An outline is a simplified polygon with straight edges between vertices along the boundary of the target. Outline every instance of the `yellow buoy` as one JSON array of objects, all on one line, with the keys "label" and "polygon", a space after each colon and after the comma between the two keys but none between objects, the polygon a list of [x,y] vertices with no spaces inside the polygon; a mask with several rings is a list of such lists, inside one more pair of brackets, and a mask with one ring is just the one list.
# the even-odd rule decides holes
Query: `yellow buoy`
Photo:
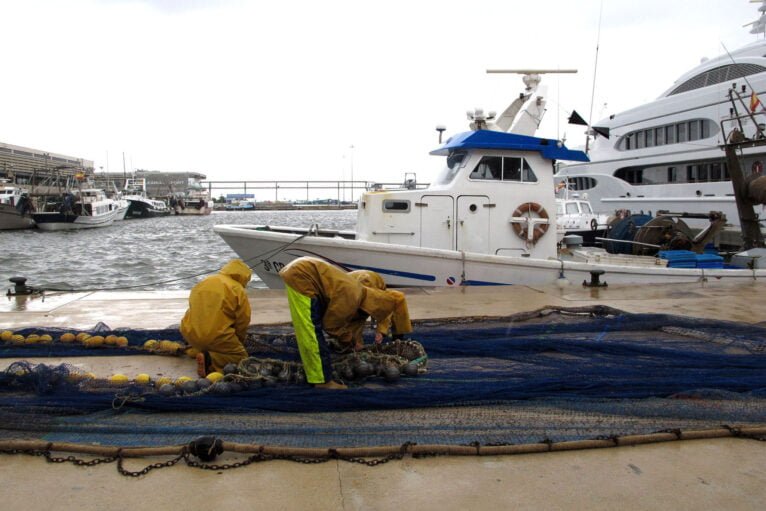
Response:
[{"label": "yellow buoy", "polygon": [[41,337],[37,334],[31,334],[26,337],[25,342],[27,344],[34,344],[38,342],[40,338]]},{"label": "yellow buoy", "polygon": [[76,338],[74,334],[70,333],[65,333],[60,336],[60,341],[64,343],[70,343],[76,340]]},{"label": "yellow buoy", "polygon": [[123,336],[119,336],[121,337],[117,337],[115,344],[120,347],[123,347],[128,346],[128,339]]},{"label": "yellow buoy", "polygon": [[222,373],[218,372],[210,372],[206,377],[207,379],[213,383],[217,382],[223,379],[224,375]]},{"label": "yellow buoy", "polygon": [[90,334],[84,332],[80,332],[75,337],[78,342],[82,342],[89,337],[90,337]]},{"label": "yellow buoy", "polygon": [[184,383],[188,381],[192,381],[192,378],[187,376],[180,376],[182,377],[177,378],[175,382],[176,387],[177,386],[181,386]]},{"label": "yellow buoy", "polygon": [[185,350],[186,357],[187,356],[192,359],[196,358],[197,354],[201,352],[194,347],[190,347]]},{"label": "yellow buoy", "polygon": [[159,351],[161,351],[167,353],[175,353],[177,350],[177,344],[171,341],[167,340],[163,340],[159,342]]},{"label": "yellow buoy", "polygon": [[129,381],[128,377],[126,375],[117,373],[119,374],[117,374],[112,375],[109,379],[110,383],[114,385],[123,385],[128,383]]},{"label": "yellow buoy", "polygon": [[39,341],[40,343],[47,344],[53,341],[52,336],[51,336],[47,334],[44,334],[39,337]]},{"label": "yellow buoy", "polygon": [[149,375],[144,373],[140,373],[142,374],[138,374],[135,378],[135,382],[138,384],[144,385],[149,384],[151,379]]},{"label": "yellow buoy", "polygon": [[88,347],[97,347],[103,345],[105,339],[101,336],[93,336],[86,338],[83,342],[84,345]]},{"label": "yellow buoy", "polygon": [[10,341],[13,335],[13,332],[8,330],[4,330],[0,335],[0,340],[6,342]]},{"label": "yellow buoy", "polygon": [[14,344],[24,344],[25,342],[25,337],[22,335],[18,334],[14,334],[11,338],[11,342]]},{"label": "yellow buoy", "polygon": [[107,345],[116,345],[118,337],[117,336],[112,334],[113,335],[109,335],[104,338],[104,343]]},{"label": "yellow buoy", "polygon": [[172,384],[172,379],[168,377],[164,376],[159,378],[158,378],[155,383],[155,387],[159,388],[163,385],[168,384]]},{"label": "yellow buoy", "polygon": [[151,351],[157,350],[159,342],[153,339],[148,339],[143,345],[143,349]]}]

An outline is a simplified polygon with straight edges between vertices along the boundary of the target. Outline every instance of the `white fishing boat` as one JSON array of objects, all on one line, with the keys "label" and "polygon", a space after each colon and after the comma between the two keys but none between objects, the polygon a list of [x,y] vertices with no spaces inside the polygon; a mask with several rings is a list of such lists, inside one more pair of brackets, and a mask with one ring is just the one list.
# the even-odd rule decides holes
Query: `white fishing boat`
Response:
[{"label": "white fishing boat", "polygon": [[92,188],[81,188],[66,194],[59,200],[48,202],[42,212],[37,212],[32,215],[39,229],[49,231],[67,230],[102,227],[112,225],[120,211],[120,206],[114,199],[108,198],[103,190]]},{"label": "white fishing boat", "polygon": [[179,194],[173,195],[170,199],[170,208],[173,213],[177,215],[208,215],[213,211],[214,203],[211,199],[210,195],[206,189],[200,185],[190,185],[184,194]]},{"label": "white fishing boat", "polygon": [[167,205],[164,201],[150,198],[147,193],[146,188],[146,180],[142,178],[127,178],[121,197],[129,202],[129,207],[127,211],[126,218],[150,218],[169,215],[171,212]]},{"label": "white fishing boat", "polygon": [[[720,125],[720,120],[733,109],[741,118],[740,132],[744,138],[757,139],[766,136],[764,106],[766,99],[760,96],[766,91],[766,40],[762,39],[751,44],[710,59],[703,59],[699,65],[683,74],[655,100],[627,111],[614,114],[594,124],[590,134],[588,154],[590,161],[563,165],[556,177],[556,181],[566,181],[569,188],[578,192],[590,201],[596,212],[610,214],[619,209],[640,213],[654,214],[661,210],[705,214],[712,210],[723,212],[730,222],[731,238],[738,242],[740,232],[739,217],[727,161],[723,148],[728,134]],[[746,174],[761,172],[766,161],[766,148],[758,146],[742,148],[741,165]],[[705,220],[690,220],[691,227],[701,228]],[[729,100],[732,84],[736,84],[735,102]],[[766,2],[762,2],[761,13],[766,9]],[[637,70],[637,80],[643,71]]]},{"label": "white fishing boat", "polygon": [[33,204],[25,190],[5,179],[0,179],[0,230],[24,229],[34,227],[35,223],[31,215],[34,210]]},{"label": "white fishing boat", "polygon": [[[530,93],[540,78],[531,72],[525,79],[527,98],[523,95],[494,122],[495,115],[476,110],[470,117],[472,130],[454,136],[430,154],[447,158],[445,167],[426,189],[374,190],[363,193],[359,200],[356,232],[322,230],[317,225],[303,229],[258,225],[218,225],[214,229],[254,270],[269,287],[284,287],[277,271],[301,255],[319,257],[348,270],[367,269],[379,272],[391,286],[433,286],[534,284],[582,282],[602,273],[609,283],[694,282],[712,278],[739,279],[744,282],[766,277],[766,269],[758,269],[757,263],[746,269],[672,268],[656,257],[608,254],[601,249],[557,251],[555,220],[556,205],[553,169],[557,160],[588,161],[585,153],[568,149],[559,141],[516,133],[533,130],[539,123],[524,124],[544,111],[545,100]],[[519,122],[513,120],[520,111]]]}]

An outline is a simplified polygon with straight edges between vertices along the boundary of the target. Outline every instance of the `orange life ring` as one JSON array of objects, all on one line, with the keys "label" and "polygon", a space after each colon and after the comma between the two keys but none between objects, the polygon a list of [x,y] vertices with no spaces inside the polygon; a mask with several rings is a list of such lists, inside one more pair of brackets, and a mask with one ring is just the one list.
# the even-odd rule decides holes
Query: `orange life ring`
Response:
[{"label": "orange life ring", "polygon": [[[527,202],[517,207],[513,213],[513,217],[519,217],[526,213],[528,214],[535,213],[542,219],[548,219],[549,215],[542,205],[532,202]],[[531,242],[536,243],[548,230],[549,224],[545,223],[536,224],[533,230]],[[528,225],[523,226],[519,223],[514,222],[512,225],[514,231],[518,236],[528,242]]]}]

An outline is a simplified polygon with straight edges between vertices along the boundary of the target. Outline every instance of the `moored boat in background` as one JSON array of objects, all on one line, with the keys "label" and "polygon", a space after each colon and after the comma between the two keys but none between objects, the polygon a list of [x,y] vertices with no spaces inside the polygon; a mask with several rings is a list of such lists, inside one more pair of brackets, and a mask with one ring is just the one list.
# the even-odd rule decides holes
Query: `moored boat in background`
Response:
[{"label": "moored boat in background", "polygon": [[39,229],[47,231],[69,230],[89,228],[104,227],[112,224],[121,210],[120,206],[114,199],[108,198],[103,190],[92,188],[74,189],[66,194],[59,200],[47,202],[43,211],[34,213],[33,217]]},{"label": "moored boat in background", "polygon": [[0,230],[23,229],[34,227],[35,223],[31,215],[35,208],[31,200],[26,191],[6,179],[0,180]]}]

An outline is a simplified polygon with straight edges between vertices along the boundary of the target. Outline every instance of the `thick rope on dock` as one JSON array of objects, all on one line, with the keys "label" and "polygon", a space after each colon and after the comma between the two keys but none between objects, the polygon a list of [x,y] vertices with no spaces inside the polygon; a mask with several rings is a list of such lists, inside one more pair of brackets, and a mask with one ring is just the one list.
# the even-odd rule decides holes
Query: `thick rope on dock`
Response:
[{"label": "thick rope on dock", "polygon": [[[423,444],[405,443],[398,446],[357,447],[353,448],[298,448],[214,441],[220,445],[220,453],[225,452],[252,455],[244,461],[219,464],[200,463],[194,459],[192,444],[156,447],[119,447],[36,440],[0,440],[0,454],[22,454],[45,457],[48,462],[68,462],[81,466],[90,466],[117,461],[120,473],[127,476],[138,476],[147,474],[152,469],[172,466],[183,459],[188,466],[204,469],[217,470],[242,467],[255,462],[285,460],[313,464],[333,460],[339,460],[375,466],[393,460],[401,459],[408,455],[414,458],[437,456],[499,456],[632,446],[675,441],[726,438],[740,438],[766,441],[766,426],[740,428],[727,426],[702,430],[678,430],[586,440],[554,442],[544,441],[537,443],[513,445],[482,445],[477,442],[469,445]],[[135,472],[124,470],[121,459],[170,456],[176,457],[164,463],[155,463]],[[53,452],[105,457],[97,460],[85,460],[69,456],[65,458],[54,457]]]}]

